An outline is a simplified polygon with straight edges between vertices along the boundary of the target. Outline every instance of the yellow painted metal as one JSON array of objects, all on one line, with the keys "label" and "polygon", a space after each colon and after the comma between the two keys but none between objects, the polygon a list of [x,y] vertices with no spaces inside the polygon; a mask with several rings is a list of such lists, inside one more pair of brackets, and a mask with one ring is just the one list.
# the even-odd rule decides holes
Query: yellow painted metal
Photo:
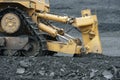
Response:
[{"label": "yellow painted metal", "polygon": [[[53,26],[47,25],[39,21],[42,19],[51,20],[64,23],[68,23],[79,29],[82,35],[83,40],[83,44],[86,51],[86,53],[102,53],[102,49],[99,34],[98,29],[98,25],[97,16],[95,15],[91,15],[91,11],[88,9],[81,12],[83,17],[73,18],[66,16],[60,16],[52,14],[46,13],[49,12],[49,3],[44,0],[0,0],[0,9],[7,7],[9,7],[5,5],[10,4],[10,6],[12,6],[18,4],[23,6],[21,7],[25,7],[26,13],[27,11],[30,17],[31,15],[32,20],[38,24],[38,29],[39,27],[40,31],[43,31],[49,34],[54,37],[56,37],[58,34],[64,36],[64,31],[61,29],[57,28]],[[74,39],[69,39],[68,42],[65,43],[57,41],[47,41],[47,44],[48,50],[53,51],[66,53],[77,54],[81,54],[81,48],[83,47],[82,44],[78,43],[75,42]],[[0,30],[2,30],[1,28]]]},{"label": "yellow painted metal", "polygon": [[52,51],[65,53],[70,54],[80,54],[80,49],[81,51],[82,46],[77,45],[73,40],[70,40],[66,43],[55,41],[47,41],[47,44],[48,50]]},{"label": "yellow painted metal", "polygon": [[58,33],[60,35],[64,35],[64,30],[61,28],[59,28],[53,25],[47,25],[45,24],[40,22],[38,25],[38,28],[42,31],[47,33],[53,37],[57,37]]},{"label": "yellow painted metal", "polygon": [[[49,10],[49,3],[46,3],[45,0],[0,0],[0,5],[4,3],[7,4],[16,4],[16,3],[21,5],[29,9],[42,10],[40,11],[48,12]],[[2,6],[4,6],[3,4]]]},{"label": "yellow painted metal", "polygon": [[62,16],[56,15],[45,13],[36,13],[38,17],[40,17],[46,19],[55,21],[65,23],[68,21],[69,21],[70,18],[67,16]]},{"label": "yellow painted metal", "polygon": [[[78,25],[78,27],[82,34],[83,43],[86,49],[86,52],[89,53],[102,53],[102,48],[100,39],[99,34],[98,27],[98,23],[97,16],[95,15],[90,15],[90,11],[88,10],[84,10],[82,13],[83,17],[87,17],[85,15],[89,15],[91,18],[93,22],[91,25],[80,27]],[[88,14],[87,13],[88,11]]]},{"label": "yellow painted metal", "polygon": [[83,10],[82,13],[82,17],[76,18],[71,18],[67,16],[61,16],[45,13],[37,13],[37,16],[44,19],[51,20],[64,23],[69,23],[75,27],[79,29],[82,34],[83,39],[83,43],[85,47],[86,51],[86,53],[102,53],[102,49],[98,30],[98,25],[97,16],[95,15],[91,15],[91,12],[88,8],[87,10]]},{"label": "yellow painted metal", "polygon": [[78,28],[80,27],[92,25],[94,22],[93,18],[90,16],[86,16],[88,17],[75,18],[74,23],[72,25]]},{"label": "yellow painted metal", "polygon": [[92,15],[90,9],[84,9],[86,10],[82,10],[81,13],[81,14],[83,17],[90,16]]},{"label": "yellow painted metal", "polygon": [[39,23],[38,28],[39,26],[39,29],[50,34],[51,36],[56,37],[58,33],[57,30],[53,29],[53,28],[42,23]]},{"label": "yellow painted metal", "polygon": [[[63,42],[55,41],[47,41],[47,47],[49,51],[62,52],[62,53],[75,54],[80,54],[81,52],[82,45],[81,47],[80,43],[77,43],[79,42],[73,39],[71,39],[67,42]],[[54,37],[56,37],[59,33],[57,32],[59,31],[53,28],[51,27],[53,26],[49,26],[42,23],[39,23],[39,29],[45,32],[50,33],[48,34]]]},{"label": "yellow painted metal", "polygon": [[35,8],[35,4],[33,7],[34,2],[33,4],[31,1],[32,5],[31,7],[30,4],[30,0],[0,0],[0,3],[4,4],[2,3],[4,3],[8,4],[7,3],[13,4],[11,3],[17,3],[23,5],[24,7],[31,8]]}]

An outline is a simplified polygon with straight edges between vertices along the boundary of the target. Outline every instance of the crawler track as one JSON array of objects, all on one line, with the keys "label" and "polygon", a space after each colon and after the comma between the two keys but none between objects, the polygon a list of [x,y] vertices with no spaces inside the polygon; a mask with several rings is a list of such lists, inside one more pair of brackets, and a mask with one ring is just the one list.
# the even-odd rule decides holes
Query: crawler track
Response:
[{"label": "crawler track", "polygon": [[[44,51],[47,49],[46,46],[46,40],[42,33],[39,31],[37,24],[32,21],[31,17],[28,16],[27,13],[17,8],[9,7],[8,8],[2,9],[0,12],[1,16],[0,14],[0,19],[4,14],[9,12],[14,13],[18,15],[22,21],[23,25],[24,24],[28,31],[26,31],[30,33],[29,34],[25,34],[25,35],[32,36],[33,37],[34,35],[34,39],[35,37],[38,43],[39,41],[39,45],[40,45],[38,50],[36,50],[35,56],[38,55],[43,55]],[[23,34],[18,34],[18,36],[22,35]],[[8,35],[5,35],[6,38]]]}]

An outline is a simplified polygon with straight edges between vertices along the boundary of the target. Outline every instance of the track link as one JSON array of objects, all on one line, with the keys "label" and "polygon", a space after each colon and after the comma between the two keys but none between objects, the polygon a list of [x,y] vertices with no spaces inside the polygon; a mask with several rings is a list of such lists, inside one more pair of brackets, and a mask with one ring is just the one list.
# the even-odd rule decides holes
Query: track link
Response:
[{"label": "track link", "polygon": [[32,21],[31,17],[29,17],[27,13],[17,8],[11,7],[7,7],[9,8],[6,8],[2,10],[0,10],[1,16],[0,14],[0,19],[2,15],[6,12],[13,12],[18,15],[19,15],[19,16],[23,22],[26,26],[24,27],[28,27],[26,28],[30,31],[31,35],[35,37],[39,43],[40,45],[40,49],[36,52],[39,52],[39,54],[36,54],[41,56],[45,54],[43,53],[46,52],[47,48],[46,44],[46,40],[42,33],[39,31],[37,24]]}]

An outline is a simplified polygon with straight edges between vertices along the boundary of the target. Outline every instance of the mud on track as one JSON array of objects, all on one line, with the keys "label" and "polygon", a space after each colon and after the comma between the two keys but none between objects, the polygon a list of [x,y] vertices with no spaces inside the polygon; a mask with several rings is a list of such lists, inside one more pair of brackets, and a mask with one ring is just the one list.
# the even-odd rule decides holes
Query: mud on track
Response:
[{"label": "mud on track", "polygon": [[120,80],[120,57],[111,57],[100,55],[95,55],[91,54],[80,58],[62,57],[28,57],[30,58],[22,57],[0,57],[0,80]]}]

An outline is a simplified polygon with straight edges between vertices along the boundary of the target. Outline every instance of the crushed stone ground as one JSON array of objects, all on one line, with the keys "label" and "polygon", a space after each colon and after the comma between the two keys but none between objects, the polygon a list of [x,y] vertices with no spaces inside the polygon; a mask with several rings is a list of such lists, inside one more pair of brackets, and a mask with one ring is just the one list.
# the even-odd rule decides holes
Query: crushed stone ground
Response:
[{"label": "crushed stone ground", "polygon": [[89,54],[89,55],[81,57],[82,58],[64,57],[0,57],[0,80],[120,80],[120,57],[111,57],[100,55]]}]

